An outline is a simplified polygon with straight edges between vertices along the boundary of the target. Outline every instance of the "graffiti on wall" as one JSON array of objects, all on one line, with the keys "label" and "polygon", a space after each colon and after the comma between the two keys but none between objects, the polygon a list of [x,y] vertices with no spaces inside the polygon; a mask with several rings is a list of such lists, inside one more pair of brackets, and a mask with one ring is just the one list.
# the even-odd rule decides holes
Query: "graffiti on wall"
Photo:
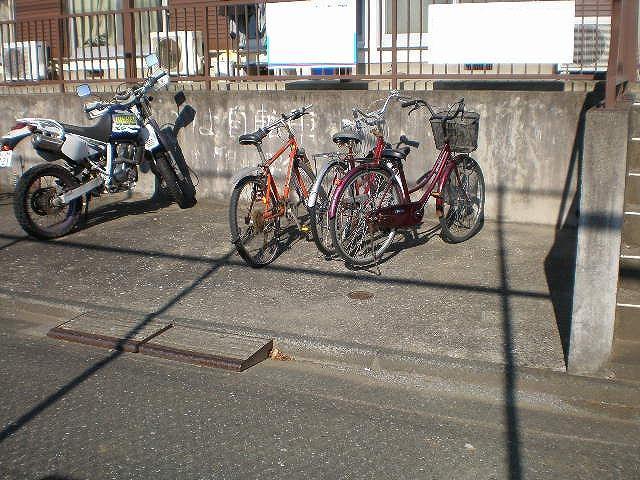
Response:
[{"label": "graffiti on wall", "polygon": [[[259,108],[252,112],[250,108],[242,106],[231,107],[220,116],[209,107],[206,112],[198,114],[191,129],[201,136],[214,136],[218,133],[227,135],[230,139],[234,140],[240,135],[263,128],[271,124],[279,118],[280,113],[275,110],[268,110],[262,103]],[[312,111],[307,115],[289,123],[301,140],[306,138],[315,140],[316,121],[314,112]],[[269,133],[270,138],[277,137],[277,130]]]}]

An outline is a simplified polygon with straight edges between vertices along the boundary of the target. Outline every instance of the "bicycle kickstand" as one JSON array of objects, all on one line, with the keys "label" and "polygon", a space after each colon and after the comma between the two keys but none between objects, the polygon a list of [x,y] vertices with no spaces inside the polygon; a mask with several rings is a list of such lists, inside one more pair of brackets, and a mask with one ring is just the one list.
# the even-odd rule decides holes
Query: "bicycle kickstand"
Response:
[{"label": "bicycle kickstand", "polygon": [[373,245],[373,233],[370,229],[369,235],[370,233],[370,243],[373,259],[374,257],[374,264],[375,268],[374,272],[377,276],[381,276],[380,263],[380,258],[376,256],[376,254]]}]

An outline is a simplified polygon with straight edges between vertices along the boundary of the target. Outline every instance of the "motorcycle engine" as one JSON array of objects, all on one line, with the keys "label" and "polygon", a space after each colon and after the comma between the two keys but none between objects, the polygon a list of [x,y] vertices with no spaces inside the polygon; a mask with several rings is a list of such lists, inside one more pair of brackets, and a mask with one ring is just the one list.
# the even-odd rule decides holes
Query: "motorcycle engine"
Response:
[{"label": "motorcycle engine", "polygon": [[130,145],[120,145],[117,149],[117,154],[115,159],[115,163],[113,171],[113,179],[124,189],[129,189],[134,187],[138,179],[137,167],[134,160],[135,148]]}]

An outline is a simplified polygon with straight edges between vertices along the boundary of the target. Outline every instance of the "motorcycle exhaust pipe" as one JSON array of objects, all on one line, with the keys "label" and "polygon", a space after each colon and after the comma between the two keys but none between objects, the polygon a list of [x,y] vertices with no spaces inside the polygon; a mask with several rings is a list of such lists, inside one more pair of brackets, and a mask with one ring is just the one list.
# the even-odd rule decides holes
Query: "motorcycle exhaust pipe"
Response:
[{"label": "motorcycle exhaust pipe", "polygon": [[103,185],[104,181],[101,177],[97,177],[92,180],[74,189],[67,192],[62,195],[55,197],[52,201],[53,205],[57,207],[67,204],[79,197],[90,191]]}]

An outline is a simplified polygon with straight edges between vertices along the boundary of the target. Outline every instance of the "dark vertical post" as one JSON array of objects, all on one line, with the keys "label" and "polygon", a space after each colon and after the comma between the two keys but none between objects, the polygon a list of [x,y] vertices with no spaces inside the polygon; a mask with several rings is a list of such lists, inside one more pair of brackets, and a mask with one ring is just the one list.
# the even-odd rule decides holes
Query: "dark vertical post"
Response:
[{"label": "dark vertical post", "polygon": [[621,35],[622,43],[624,49],[621,58],[623,66],[624,78],[627,82],[636,82],[638,38],[638,0],[623,0],[622,20],[623,24]]},{"label": "dark vertical post", "polygon": [[58,19],[58,78],[58,87],[63,94],[64,92],[64,72],[63,65],[62,61],[64,52],[63,53],[64,46],[63,39],[66,32],[64,22],[64,18],[60,17]]},{"label": "dark vertical post", "polygon": [[366,48],[367,63],[366,74],[371,76],[371,37],[370,33],[371,29],[371,0],[368,0],[362,5],[366,5],[367,13],[366,33],[367,37]]},{"label": "dark vertical post", "polygon": [[621,8],[622,0],[612,0],[611,33],[610,46],[606,84],[605,99],[605,108],[613,108],[616,101],[616,95],[619,55],[620,34],[621,26]]},{"label": "dark vertical post", "polygon": [[58,51],[57,66],[57,73],[58,77],[59,91],[63,93],[65,92],[65,88],[63,64],[64,52],[64,42],[63,40],[65,35],[68,35],[68,30],[65,26],[65,22],[62,16],[65,12],[63,3],[61,0],[60,5],[59,17],[57,20],[57,25],[58,29],[57,36],[57,47]]},{"label": "dark vertical post", "polygon": [[133,12],[130,10],[134,8],[134,0],[124,0],[123,5],[124,9],[123,16],[123,34],[125,71],[125,80],[130,81],[137,78],[136,57],[135,30],[135,25],[133,19]]},{"label": "dark vertical post", "polygon": [[[204,9],[204,64],[205,87],[207,90],[211,90],[210,69],[210,60],[209,19],[209,7],[205,4]],[[217,15],[212,18],[216,18],[217,22]]]},{"label": "dark vertical post", "polygon": [[392,14],[391,18],[392,28],[392,69],[392,89],[397,89],[398,87],[397,55],[397,0],[391,0],[392,4]]}]

